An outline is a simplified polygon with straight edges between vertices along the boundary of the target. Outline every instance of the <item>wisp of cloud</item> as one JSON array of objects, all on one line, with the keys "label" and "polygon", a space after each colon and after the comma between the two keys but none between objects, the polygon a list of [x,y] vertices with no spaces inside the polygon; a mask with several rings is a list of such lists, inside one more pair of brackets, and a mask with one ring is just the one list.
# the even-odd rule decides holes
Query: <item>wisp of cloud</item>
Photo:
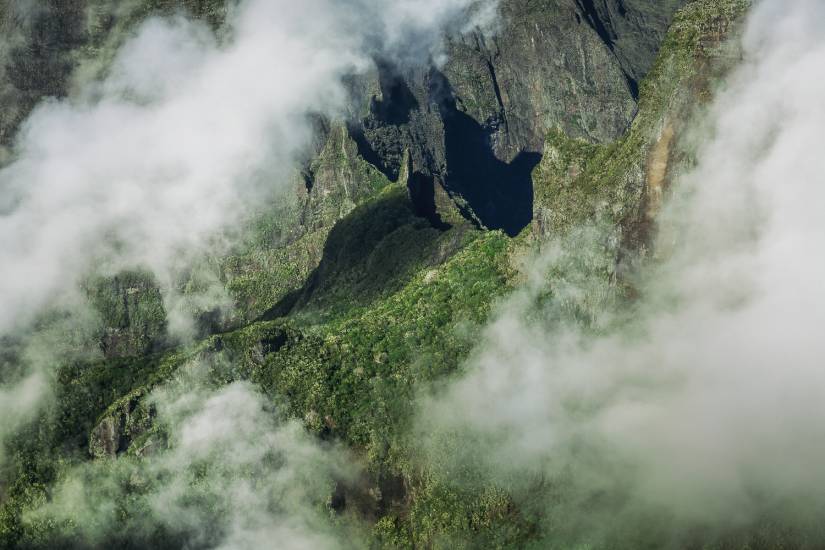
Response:
[{"label": "wisp of cloud", "polygon": [[[551,483],[554,502],[548,509],[557,536],[568,528],[577,542],[596,539],[612,528],[651,532],[671,526],[733,529],[763,519],[780,523],[816,516],[825,507],[825,368],[825,283],[825,259],[823,255],[825,186],[821,149],[825,114],[825,4],[817,0],[766,0],[754,6],[744,38],[745,63],[732,74],[712,106],[713,133],[699,150],[697,167],[679,181],[659,224],[666,229],[657,247],[668,255],[642,275],[641,299],[630,311],[604,312],[609,321],[591,331],[560,321],[554,311],[609,291],[603,269],[599,275],[548,279],[555,298],[542,315],[529,314],[539,287],[529,285],[501,307],[463,377],[447,393],[427,405],[423,422],[482,444],[469,450],[497,483],[511,484],[528,472]],[[571,242],[560,242],[539,264],[556,272],[597,244],[593,231],[579,230]],[[521,494],[528,502],[531,488]]]},{"label": "wisp of cloud", "polygon": [[[171,288],[182,270],[248,211],[288,188],[298,159],[311,140],[313,129],[308,114],[343,117],[350,99],[341,78],[369,70],[375,56],[424,63],[439,56],[441,38],[446,29],[466,24],[462,15],[472,0],[303,0],[245,0],[231,5],[224,28],[217,34],[207,24],[184,17],[151,18],[142,23],[117,52],[103,79],[79,83],[71,99],[43,101],[23,124],[17,136],[11,161],[0,172],[0,336],[29,325],[41,312],[74,291],[83,277],[104,269],[108,275],[124,268],[148,269],[165,288]],[[22,419],[45,382],[31,373],[19,387],[0,389],[0,411],[10,407]]]},{"label": "wisp of cloud", "polygon": [[431,0],[424,6],[412,2],[311,0],[302,2],[247,0],[230,12],[225,40],[219,40],[206,25],[183,18],[149,19],[120,50],[104,81],[85,83],[74,101],[46,101],[27,119],[18,136],[15,160],[0,172],[0,266],[0,332],[29,319],[64,290],[72,287],[94,260],[113,257],[116,264],[136,264],[150,268],[163,280],[180,256],[201,250],[210,236],[238,220],[244,210],[288,181],[297,156],[311,138],[310,113],[342,115],[348,99],[341,77],[368,69],[372,55],[411,51],[413,38],[421,63],[437,52],[441,32],[468,6],[470,0]]},{"label": "wisp of cloud", "polygon": [[324,549],[357,547],[358,531],[347,526],[345,517],[332,522],[326,500],[333,492],[336,481],[349,480],[354,474],[353,460],[339,447],[322,444],[309,435],[299,421],[283,421],[269,397],[263,396],[248,383],[236,382],[216,390],[203,381],[212,365],[196,361],[183,367],[175,378],[153,392],[149,399],[156,413],[153,432],[140,457],[133,455],[82,464],[63,472],[49,500],[26,512],[24,521],[50,545],[66,539],[71,547],[156,547],[165,548],[197,547],[233,550],[247,548]]}]

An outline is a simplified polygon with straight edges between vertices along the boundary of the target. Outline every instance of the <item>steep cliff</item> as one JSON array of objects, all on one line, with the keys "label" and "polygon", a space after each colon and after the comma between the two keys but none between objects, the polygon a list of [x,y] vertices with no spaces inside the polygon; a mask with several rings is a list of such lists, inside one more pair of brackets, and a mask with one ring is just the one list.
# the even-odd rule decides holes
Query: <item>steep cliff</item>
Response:
[{"label": "steep cliff", "polygon": [[[347,82],[353,96],[345,117],[314,119],[314,142],[278,204],[263,204],[237,231],[243,236],[229,248],[206,258],[179,281],[159,283],[142,271],[90,278],[83,290],[98,319],[94,339],[101,352],[96,359],[62,364],[55,377],[55,400],[8,441],[14,461],[0,472],[0,546],[30,548],[89,546],[83,518],[61,508],[58,522],[48,512],[73,468],[81,467],[90,485],[98,478],[113,497],[117,524],[95,524],[95,546],[177,548],[190,539],[192,525],[177,530],[141,523],[141,514],[169,472],[140,469],[171,447],[176,428],[160,420],[159,397],[192,380],[214,390],[249,381],[320,441],[342,443],[362,470],[358,477],[339,474],[322,509],[332,522],[353,523],[367,545],[392,548],[552,547],[556,517],[515,499],[508,485],[464,483],[473,465],[444,478],[441,463],[422,461],[414,436],[416,400],[461,369],[498,301],[529,278],[520,261],[530,252],[588,222],[608,225],[605,280],[623,300],[634,301],[633,280],[625,275],[650,258],[658,211],[676,175],[693,163],[694,146],[687,131],[726,74],[742,59],[738,39],[748,0],[501,0],[498,26],[449,35],[444,59],[413,67],[376,58],[373,68]],[[25,114],[42,98],[70,94],[73,69],[102,70],[120,32],[150,13],[166,13],[182,4],[219,30],[225,13],[223,2],[151,2],[136,3],[132,12],[112,14],[90,1],[100,19],[84,18],[85,3],[55,3],[23,16],[18,3],[4,3],[3,20],[18,46],[0,53],[5,79],[0,140],[8,145]],[[231,307],[193,306],[198,325],[193,343],[183,344],[168,334],[169,318],[161,296],[172,286],[185,297],[205,272],[229,296]],[[722,542],[722,548],[768,548],[776,541],[749,527]],[[656,548],[673,542],[666,535],[626,539],[618,526],[613,547],[632,547],[634,539]],[[532,479],[535,501],[551,501],[564,490]],[[215,465],[205,459],[191,467],[195,487]],[[202,379],[192,374],[202,363],[211,366]],[[210,548],[214,541],[206,535],[196,545]]]},{"label": "steep cliff", "polygon": [[432,217],[451,217],[447,210],[457,207],[463,216],[479,227],[501,229],[512,236],[529,224],[532,204],[530,172],[541,157],[546,131],[558,127],[571,137],[604,144],[622,136],[635,116],[639,81],[650,65],[679,1],[626,9],[622,3],[605,3],[597,10],[591,2],[559,1],[531,2],[514,0],[501,3],[500,25],[492,31],[476,31],[450,39],[445,66],[409,69],[378,64],[377,81],[364,89],[380,91],[371,97],[368,116],[354,122],[354,134],[365,158],[379,167],[391,180],[396,178],[406,151],[410,157],[410,184],[419,211]]}]

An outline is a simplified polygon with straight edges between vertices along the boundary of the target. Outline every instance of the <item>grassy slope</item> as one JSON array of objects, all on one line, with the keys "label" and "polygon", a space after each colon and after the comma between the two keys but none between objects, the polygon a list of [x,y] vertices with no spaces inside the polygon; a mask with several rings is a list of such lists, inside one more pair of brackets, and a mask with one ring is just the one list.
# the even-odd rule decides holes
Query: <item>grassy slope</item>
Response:
[{"label": "grassy slope", "polygon": [[[26,532],[20,521],[19,512],[45,499],[47,488],[61,469],[84,459],[91,429],[109,416],[119,419],[129,411],[123,430],[132,441],[131,454],[139,451],[145,440],[147,414],[139,414],[142,398],[183,364],[197,356],[226,356],[237,367],[223,383],[239,377],[253,380],[274,396],[287,396],[291,413],[306,420],[307,427],[323,436],[341,438],[360,451],[377,475],[390,475],[400,469],[395,460],[416,387],[455,369],[471,347],[473,331],[485,321],[492,298],[505,292],[511,272],[507,252],[514,244],[502,234],[454,229],[441,234],[413,216],[403,190],[395,186],[352,213],[340,225],[348,230],[332,237],[336,266],[317,281],[303,310],[296,311],[293,318],[257,322],[235,332],[213,337],[189,350],[152,358],[104,362],[93,366],[64,367],[60,374],[60,392],[56,405],[22,433],[14,444],[18,454],[16,478],[0,517],[0,541],[47,540],[50,526],[29,526],[38,533]],[[462,249],[445,260],[440,252],[458,249]],[[373,232],[383,218],[386,231]],[[388,281],[381,265],[395,275]],[[325,322],[316,324],[321,308]],[[99,448],[92,436],[92,450]]]},{"label": "grassy slope", "polygon": [[[200,354],[229,356],[238,367],[230,375],[259,383],[270,395],[287,397],[291,414],[304,419],[308,428],[323,437],[343,439],[362,456],[374,484],[388,493],[381,501],[365,505],[364,513],[375,521],[375,544],[391,547],[520,546],[537,535],[534,520],[524,517],[503,489],[492,487],[474,491],[449,483],[410,463],[410,448],[405,439],[415,395],[432,381],[441,380],[458,370],[497,297],[504,296],[517,278],[510,259],[521,240],[512,241],[501,234],[454,229],[441,234],[412,216],[400,189],[389,188],[339,222],[327,240],[322,263],[298,294],[289,317],[255,322],[237,331],[215,336],[193,349],[156,357],[100,363],[89,368],[65,367],[60,374],[62,385],[56,405],[16,441],[18,458],[9,500],[0,511],[0,547],[29,536],[20,522],[20,511],[46,497],[48,485],[65,465],[85,459],[85,445],[93,426],[105,418],[123,414],[124,405],[138,401],[189,358]],[[632,224],[644,196],[644,159],[667,114],[681,109],[681,91],[703,69],[706,38],[745,9],[743,0],[698,0],[680,12],[652,72],[642,87],[640,114],[627,136],[613,145],[600,147],[569,139],[555,131],[548,138],[548,155],[535,173],[536,197],[542,233],[555,234],[602,213],[619,226]],[[268,295],[267,307],[285,295],[278,285],[283,270],[290,271],[295,258],[287,253],[260,261],[249,277],[232,279],[238,294],[253,302],[256,296]],[[140,420],[133,428],[131,453],[137,453],[145,441]],[[388,490],[398,478],[403,489]]]}]

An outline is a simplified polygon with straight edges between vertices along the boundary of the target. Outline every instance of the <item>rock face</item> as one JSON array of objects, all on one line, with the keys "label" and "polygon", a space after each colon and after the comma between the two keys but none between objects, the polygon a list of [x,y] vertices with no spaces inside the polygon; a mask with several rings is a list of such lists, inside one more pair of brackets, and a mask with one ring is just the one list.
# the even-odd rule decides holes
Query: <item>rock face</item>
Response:
[{"label": "rock face", "polygon": [[599,35],[602,40],[618,60],[635,96],[638,97],[638,84],[652,66],[659,47],[666,34],[676,10],[686,4],[688,0],[660,0],[653,2],[649,0],[576,0],[584,18]]},{"label": "rock face", "polygon": [[[144,396],[138,393],[123,399],[111,407],[91,432],[89,439],[89,454],[94,458],[113,458],[131,449],[138,455],[149,453],[152,442],[146,437],[142,438],[151,428],[155,412],[151,406],[139,399]],[[138,440],[136,448],[131,446]]]},{"label": "rock face", "polygon": [[739,34],[742,17],[748,6],[747,0],[695,0],[682,9],[672,24],[657,60],[640,89],[640,111],[626,134],[608,147],[575,139],[561,131],[549,132],[542,161],[534,173],[535,189],[534,233],[538,238],[561,234],[587,219],[606,220],[616,231],[617,255],[620,264],[624,256],[644,255],[654,233],[657,216],[669,187],[677,175],[692,164],[694,144],[690,141],[689,123],[699,116],[706,101],[712,96],[714,83],[720,76],[728,73],[742,58],[739,42],[730,38]]},{"label": "rock face", "polygon": [[135,22],[152,13],[168,13],[183,9],[216,25],[220,24],[226,11],[226,0],[147,0],[140,2],[112,2],[108,0],[1,0],[0,5],[0,117],[0,164],[2,164],[15,133],[20,124],[37,104],[46,97],[65,97],[71,89],[73,73],[81,61],[93,58],[103,49],[116,45],[127,34],[122,32]]},{"label": "rock face", "polygon": [[[532,208],[530,172],[539,161],[548,129],[559,128],[571,137],[598,143],[613,141],[624,133],[635,116],[638,84],[651,65],[673,14],[687,0],[500,0],[500,25],[492,32],[476,32],[449,38],[446,66],[399,68],[379,59],[372,74],[353,85],[360,98],[349,127],[361,157],[376,166],[391,180],[397,180],[404,162],[409,162],[409,187],[420,213],[439,223],[456,219],[456,212],[479,227],[502,229],[513,236],[530,223]],[[4,2],[0,17],[0,27],[7,38],[0,47],[0,99],[5,107],[0,115],[0,146],[7,147],[19,123],[42,97],[66,95],[70,87],[70,77],[79,60],[104,46],[128,21],[150,13],[184,8],[218,26],[226,9],[224,0],[153,0],[140,3],[118,18],[98,0],[46,1],[33,6],[17,1]],[[306,182],[311,185],[317,179],[310,173]],[[326,130],[323,135],[341,139]]]},{"label": "rock face", "polygon": [[548,128],[559,126],[570,135],[598,142],[613,140],[624,132],[635,113],[635,102],[618,61],[596,31],[585,20],[581,9],[573,2],[533,2],[514,0],[502,4],[502,30],[488,38],[476,32],[453,43],[449,62],[445,70],[452,85],[459,109],[472,118],[491,134],[491,145],[497,157],[508,162],[524,151],[540,152]]},{"label": "rock face", "polygon": [[17,1],[3,2],[0,8],[0,31],[4,38],[0,43],[0,146],[8,146],[19,124],[43,97],[65,95],[73,66],[72,51],[86,42],[86,31],[82,17],[85,1],[81,0],[51,1],[33,3]]},{"label": "rock face", "polygon": [[479,227],[501,229],[513,236],[529,224],[533,212],[531,172],[540,159],[547,131],[558,127],[568,136],[596,143],[610,142],[624,134],[636,114],[639,80],[650,67],[673,14],[685,0],[624,2],[620,0],[504,0],[501,4],[501,26],[493,33],[476,32],[450,38],[446,66],[404,70],[379,61],[375,74],[358,88],[366,94],[367,114],[352,122],[352,133],[363,157],[396,181],[405,159],[409,159],[409,187],[420,213],[439,223],[452,217],[450,207]]}]

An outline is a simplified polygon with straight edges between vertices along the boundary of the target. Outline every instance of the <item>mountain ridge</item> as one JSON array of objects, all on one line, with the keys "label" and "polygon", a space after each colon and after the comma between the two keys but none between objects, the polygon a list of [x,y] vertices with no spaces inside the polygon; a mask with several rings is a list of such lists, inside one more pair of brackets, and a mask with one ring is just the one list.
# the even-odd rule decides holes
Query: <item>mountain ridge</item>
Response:
[{"label": "mountain ridge", "polygon": [[[267,205],[229,255],[208,258],[179,285],[184,293],[219,282],[231,298],[231,309],[192,306],[197,320],[193,344],[170,337],[163,285],[141,271],[88,280],[87,296],[100,319],[95,338],[105,357],[59,367],[56,402],[11,438],[15,465],[4,468],[0,492],[0,546],[25,548],[64,547],[180,547],[188,534],[141,530],[138,519],[144,487],[119,469],[164,455],[175,429],[160,422],[156,395],[207,363],[206,386],[215,390],[250,381],[322,443],[341,442],[364,470],[355,480],[339,475],[321,508],[334,522],[354,523],[364,546],[395,548],[500,547],[564,547],[553,538],[553,519],[494,483],[480,487],[445,480],[416,446],[414,421],[420,397],[461,372],[496,304],[530,277],[522,263],[532,252],[588,223],[610,228],[594,262],[618,302],[634,304],[637,267],[657,259],[653,243],[659,211],[673,181],[696,161],[689,130],[728,73],[742,60],[739,40],[748,0],[699,0],[651,4],[642,0],[502,0],[503,24],[491,34],[475,31],[448,38],[444,65],[400,67],[379,59],[371,70],[349,83],[355,97],[346,120],[317,119],[312,150],[294,176],[287,198],[277,206]],[[128,490],[114,493],[119,515],[127,529],[104,525],[102,539],[88,539],[83,524],[69,515],[59,520],[35,513],[59,494],[60,481],[78,464],[104,479],[110,472]],[[680,547],[769,548],[783,539],[769,528],[703,538],[700,525],[697,541]],[[628,536],[618,527],[612,536],[634,548],[674,543],[657,533]],[[220,29],[222,2],[193,2],[186,6]],[[14,113],[4,120],[0,136],[12,135],[23,114]],[[553,499],[552,487],[537,481],[534,494]],[[23,111],[32,104],[30,91],[18,88],[5,94],[22,94]],[[174,9],[173,2],[148,2],[146,11]],[[69,93],[66,85],[36,91],[45,95]],[[67,16],[53,5],[46,18]]]}]

